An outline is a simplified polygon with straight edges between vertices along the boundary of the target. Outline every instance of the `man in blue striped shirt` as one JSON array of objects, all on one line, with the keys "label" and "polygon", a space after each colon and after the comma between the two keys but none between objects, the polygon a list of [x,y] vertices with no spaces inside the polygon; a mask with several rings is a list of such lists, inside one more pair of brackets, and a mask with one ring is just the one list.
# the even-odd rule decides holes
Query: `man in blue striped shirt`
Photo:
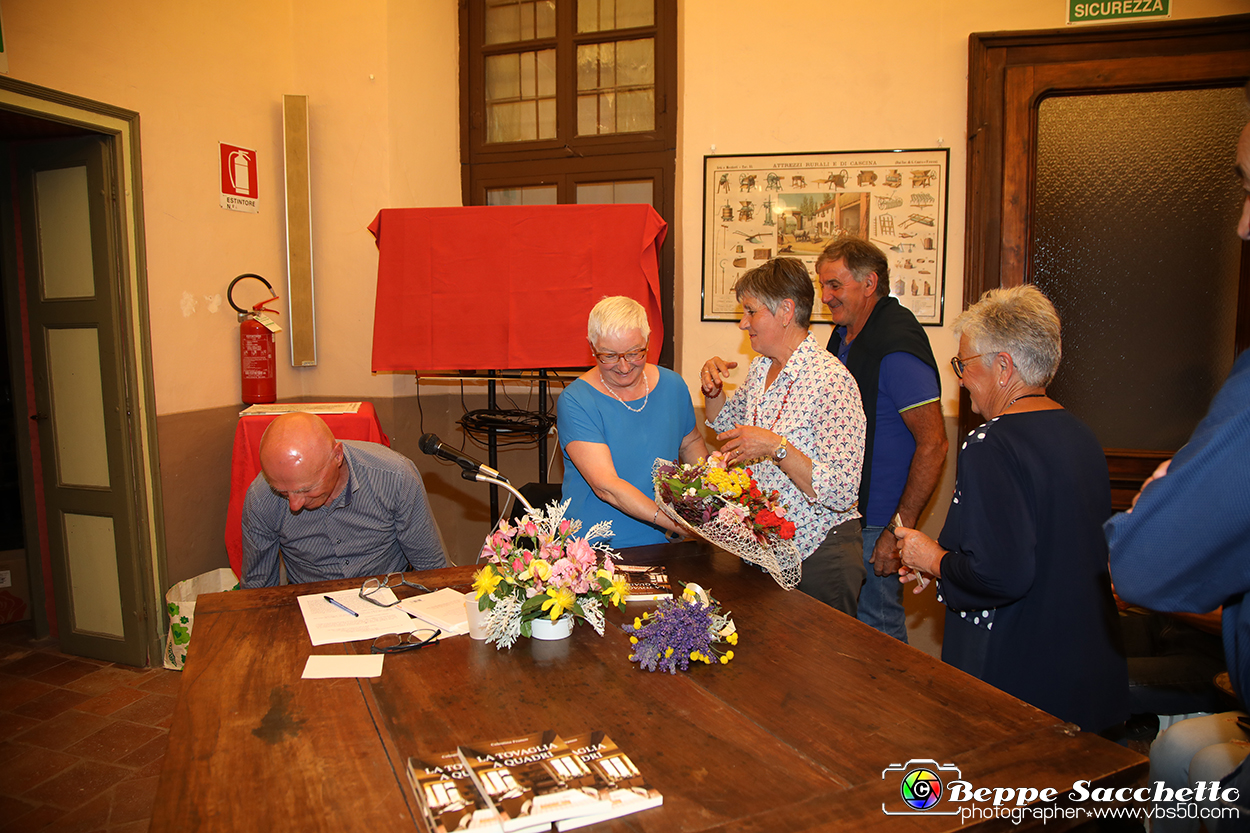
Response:
[{"label": "man in blue striped shirt", "polygon": [[418,469],[410,460],[384,446],[368,442],[336,440],[326,422],[314,414],[292,413],[278,416],[263,435],[260,447],[262,472],[249,487],[243,507],[243,588],[274,586],[279,583],[279,550],[291,583],[381,575],[390,572],[441,568],[449,565]]}]

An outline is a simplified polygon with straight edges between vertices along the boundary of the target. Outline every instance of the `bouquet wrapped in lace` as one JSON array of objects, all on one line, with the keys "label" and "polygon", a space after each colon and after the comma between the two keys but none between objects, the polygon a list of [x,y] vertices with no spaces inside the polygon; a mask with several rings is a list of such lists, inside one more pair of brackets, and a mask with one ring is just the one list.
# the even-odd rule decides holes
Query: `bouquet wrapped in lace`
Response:
[{"label": "bouquet wrapped in lace", "polygon": [[610,521],[597,523],[585,537],[573,537],[580,531],[581,521],[564,518],[569,501],[531,512],[515,525],[503,520],[485,542],[478,560],[487,562],[473,577],[479,610],[486,611],[487,642],[494,642],[498,648],[509,648],[519,636],[532,637],[532,621],[544,616],[554,622],[565,614],[586,621],[602,636],[604,632],[604,606],[610,604],[622,607],[627,585],[626,577],[616,574],[613,551],[605,543],[588,544],[588,540],[612,537]]},{"label": "bouquet wrapped in lace", "polygon": [[630,625],[623,626],[623,631],[630,635],[631,651],[630,660],[648,671],[667,671],[674,674],[679,670],[687,670],[692,662],[728,664],[735,655],[731,647],[739,642],[736,627],[729,613],[722,613],[718,602],[698,584],[687,583],[680,599],[663,599],[654,613],[645,612]]},{"label": "bouquet wrapped in lace", "polygon": [[793,540],[795,525],[785,517],[785,510],[775,490],[766,494],[760,490],[748,467],[727,467],[719,454],[713,453],[708,459],[695,463],[680,464],[659,459],[653,465],[655,498],[660,508],[682,527],[746,561],[764,568],[785,590],[794,589],[801,579],[801,557]]}]

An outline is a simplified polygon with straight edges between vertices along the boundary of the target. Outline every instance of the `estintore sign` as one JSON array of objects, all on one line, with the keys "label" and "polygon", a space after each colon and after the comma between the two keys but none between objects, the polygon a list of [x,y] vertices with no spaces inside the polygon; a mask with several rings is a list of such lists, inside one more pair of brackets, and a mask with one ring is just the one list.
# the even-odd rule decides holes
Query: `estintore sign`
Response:
[{"label": "estintore sign", "polygon": [[257,153],[253,150],[219,142],[221,192],[220,201],[221,208],[250,213],[259,213]]}]

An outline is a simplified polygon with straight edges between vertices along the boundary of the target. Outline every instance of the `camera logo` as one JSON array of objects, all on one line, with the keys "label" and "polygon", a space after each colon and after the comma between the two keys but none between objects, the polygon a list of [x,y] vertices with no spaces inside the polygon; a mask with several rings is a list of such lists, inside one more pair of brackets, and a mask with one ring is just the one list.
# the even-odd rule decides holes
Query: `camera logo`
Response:
[{"label": "camera logo", "polygon": [[913,759],[904,764],[892,764],[883,770],[882,778],[900,777],[899,793],[904,809],[888,809],[884,802],[881,810],[888,815],[955,815],[960,812],[958,808],[947,810],[936,809],[945,792],[944,781],[958,780],[962,776],[959,768],[952,764],[941,764],[931,759]]}]

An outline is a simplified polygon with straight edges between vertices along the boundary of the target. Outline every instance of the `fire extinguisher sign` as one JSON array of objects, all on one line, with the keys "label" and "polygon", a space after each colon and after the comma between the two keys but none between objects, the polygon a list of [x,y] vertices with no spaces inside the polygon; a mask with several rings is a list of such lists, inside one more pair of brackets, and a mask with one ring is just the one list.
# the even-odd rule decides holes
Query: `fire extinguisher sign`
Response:
[{"label": "fire extinguisher sign", "polygon": [[220,168],[220,206],[226,209],[250,213],[258,213],[259,207],[257,177],[257,155],[255,150],[219,142]]}]

